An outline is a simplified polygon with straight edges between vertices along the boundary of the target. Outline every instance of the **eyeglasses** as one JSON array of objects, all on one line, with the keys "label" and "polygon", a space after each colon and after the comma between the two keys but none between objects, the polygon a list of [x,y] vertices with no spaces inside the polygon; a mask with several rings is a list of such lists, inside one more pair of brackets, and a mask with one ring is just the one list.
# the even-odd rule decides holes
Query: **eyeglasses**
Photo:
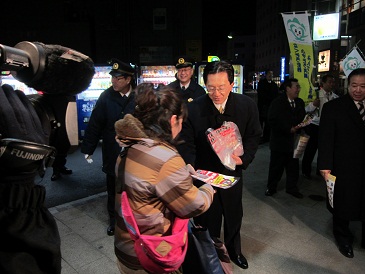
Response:
[{"label": "eyeglasses", "polygon": [[185,72],[183,73],[189,72],[193,69],[190,67],[187,68],[182,68],[177,70],[179,71],[176,72],[181,73],[182,73]]},{"label": "eyeglasses", "polygon": [[218,92],[222,95],[224,95],[226,89],[225,86],[222,86],[218,88],[214,87],[209,87],[211,86],[207,87],[207,90],[208,94],[212,95],[213,94],[217,91]]},{"label": "eyeglasses", "polygon": [[119,77],[115,76],[112,76],[112,78],[117,80],[118,81],[124,79],[126,79],[126,77],[122,76],[117,76]]}]

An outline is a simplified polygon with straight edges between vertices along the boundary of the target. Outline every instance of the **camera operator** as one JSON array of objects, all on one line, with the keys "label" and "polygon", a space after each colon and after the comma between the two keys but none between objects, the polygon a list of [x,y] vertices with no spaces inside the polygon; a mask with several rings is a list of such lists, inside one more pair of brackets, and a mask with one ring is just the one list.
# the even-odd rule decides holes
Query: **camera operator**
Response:
[{"label": "camera operator", "polygon": [[54,118],[58,125],[55,129],[50,140],[50,145],[55,147],[57,151],[52,167],[53,168],[53,172],[51,177],[51,181],[55,181],[59,179],[64,175],[69,175],[73,173],[72,169],[66,168],[67,157],[70,150],[71,146],[70,140],[68,138],[66,124],[66,116],[68,108],[70,102],[76,102],[76,95],[43,94],[38,101],[40,101],[43,105],[47,105],[50,110],[54,114]]},{"label": "camera operator", "polygon": [[[45,187],[33,183],[38,171],[44,164],[44,160],[54,152],[53,148],[41,144],[46,144],[49,133],[44,131],[39,118],[31,103],[22,91],[14,90],[8,85],[3,85],[0,89],[0,132],[1,136],[0,181],[0,273],[61,273],[61,261],[60,238],[56,222],[51,214],[45,206]],[[3,138],[15,138],[15,142],[6,143]],[[31,155],[36,155],[41,160],[35,161],[30,159]]]},{"label": "camera operator", "polygon": [[[60,237],[56,221],[45,205],[45,199],[46,191],[44,186],[35,184],[35,179],[38,174],[43,178],[46,168],[51,166],[57,150],[48,144],[53,142],[52,135],[54,127],[50,118],[54,116],[46,111],[47,107],[42,100],[31,101],[21,90],[15,90],[9,85],[5,84],[0,87],[0,254],[0,273],[4,274],[43,273],[61,274],[61,258]],[[0,71],[10,70],[13,76],[30,87],[48,94],[56,94],[61,97],[76,94],[86,89],[90,83],[95,71],[93,62],[89,57],[65,47],[54,45],[47,45],[37,42],[32,43],[27,41],[19,43],[13,48],[0,44]]]}]

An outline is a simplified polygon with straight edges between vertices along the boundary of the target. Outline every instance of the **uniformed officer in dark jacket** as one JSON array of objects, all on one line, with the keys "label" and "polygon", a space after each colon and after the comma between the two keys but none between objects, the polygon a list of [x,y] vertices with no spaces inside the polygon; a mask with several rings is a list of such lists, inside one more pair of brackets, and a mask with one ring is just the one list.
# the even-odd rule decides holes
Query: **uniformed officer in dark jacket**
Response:
[{"label": "uniformed officer in dark jacket", "polygon": [[83,140],[81,147],[81,152],[85,154],[86,159],[91,163],[91,156],[94,152],[98,144],[100,139],[102,139],[102,160],[103,164],[102,169],[106,174],[107,189],[108,197],[107,206],[110,222],[106,232],[110,236],[114,235],[115,215],[115,168],[116,160],[120,151],[120,148],[115,139],[116,134],[114,128],[114,123],[118,120],[123,118],[126,113],[133,113],[135,108],[134,95],[133,89],[136,85],[135,78],[136,71],[132,66],[117,59],[113,59],[113,66],[110,74],[112,77],[112,86],[101,93],[92,112]]},{"label": "uniformed officer in dark jacket", "polygon": [[173,88],[182,94],[182,98],[187,102],[191,102],[196,98],[202,95],[206,94],[204,88],[199,85],[194,79],[193,74],[194,76],[194,67],[192,59],[188,57],[179,57],[175,66],[177,70],[176,77],[177,79],[169,84],[168,86]]}]

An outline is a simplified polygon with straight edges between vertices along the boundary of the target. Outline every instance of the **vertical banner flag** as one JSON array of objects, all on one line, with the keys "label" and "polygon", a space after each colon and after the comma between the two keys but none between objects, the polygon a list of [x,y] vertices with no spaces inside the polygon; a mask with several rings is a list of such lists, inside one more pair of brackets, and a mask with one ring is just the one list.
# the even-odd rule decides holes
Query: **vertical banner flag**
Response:
[{"label": "vertical banner flag", "polygon": [[308,17],[308,13],[307,12],[300,14],[282,14],[290,49],[291,58],[294,70],[294,78],[297,78],[301,87],[299,97],[303,99],[306,104],[312,101],[316,98],[315,89],[311,81],[312,77],[314,61],[313,48]]},{"label": "vertical banner flag", "polygon": [[363,58],[361,56],[358,48],[356,46],[352,48],[352,49],[345,57],[340,63],[346,76],[346,77],[354,70],[358,68],[365,68],[365,62]]}]

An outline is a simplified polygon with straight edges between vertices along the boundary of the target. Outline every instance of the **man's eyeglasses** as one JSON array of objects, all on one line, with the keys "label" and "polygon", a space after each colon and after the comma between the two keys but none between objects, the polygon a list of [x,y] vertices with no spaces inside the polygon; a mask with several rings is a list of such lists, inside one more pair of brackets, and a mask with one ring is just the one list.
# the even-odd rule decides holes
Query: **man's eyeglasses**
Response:
[{"label": "man's eyeglasses", "polygon": [[187,68],[182,68],[177,70],[179,71],[176,72],[181,73],[182,73],[185,72],[183,73],[189,72],[193,69],[190,67]]},{"label": "man's eyeglasses", "polygon": [[226,88],[224,87],[218,87],[220,88],[212,87],[207,87],[207,90],[208,94],[212,95],[213,94],[217,91],[218,92],[222,95],[224,95]]},{"label": "man's eyeglasses", "polygon": [[122,76],[117,76],[119,77],[115,76],[112,76],[112,78],[117,80],[118,81],[124,79],[126,79],[126,77]]}]

